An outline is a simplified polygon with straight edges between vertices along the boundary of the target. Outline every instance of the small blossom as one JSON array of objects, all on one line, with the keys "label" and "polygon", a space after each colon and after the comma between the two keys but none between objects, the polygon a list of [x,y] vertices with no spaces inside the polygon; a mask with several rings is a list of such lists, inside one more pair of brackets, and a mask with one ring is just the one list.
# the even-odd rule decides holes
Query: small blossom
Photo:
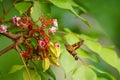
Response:
[{"label": "small blossom", "polygon": [[60,44],[58,43],[54,43],[55,47],[60,48]]},{"label": "small blossom", "polygon": [[57,19],[53,19],[53,25],[56,27],[58,27],[58,24]]},{"label": "small blossom", "polygon": [[0,33],[5,33],[7,30],[7,26],[3,25],[1,25],[0,28]]},{"label": "small blossom", "polygon": [[49,32],[53,34],[56,32],[57,28],[55,27],[53,27],[49,29]]},{"label": "small blossom", "polygon": [[17,16],[13,17],[13,22],[18,26],[19,26],[18,21],[22,19],[19,17],[15,17]]},{"label": "small blossom", "polygon": [[38,42],[39,46],[43,46],[42,47],[46,45],[44,44],[46,44],[44,40],[42,40]]}]

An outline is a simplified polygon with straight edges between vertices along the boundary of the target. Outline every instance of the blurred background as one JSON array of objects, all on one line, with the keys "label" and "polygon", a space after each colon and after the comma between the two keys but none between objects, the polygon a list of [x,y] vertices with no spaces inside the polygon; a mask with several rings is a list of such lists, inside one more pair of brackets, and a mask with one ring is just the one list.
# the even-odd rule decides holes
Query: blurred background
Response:
[{"label": "blurred background", "polygon": [[120,24],[120,7],[119,3],[120,5],[120,0],[74,0],[78,5],[82,5],[82,7],[86,9],[89,12],[83,13],[74,7],[75,11],[81,14],[81,16],[88,20],[88,21],[91,25],[91,27],[90,28],[77,18],[71,13],[69,11],[63,10],[59,8],[53,6],[52,9],[54,17],[58,18],[61,24],[59,24],[63,27],[68,27],[73,31],[77,33],[83,33],[89,35],[89,36],[99,38],[99,42],[100,42],[104,45],[108,45],[115,44],[115,48],[119,56],[120,56],[120,44],[119,40],[120,42],[120,36],[119,38],[120,32],[119,33],[120,26],[119,28]]}]

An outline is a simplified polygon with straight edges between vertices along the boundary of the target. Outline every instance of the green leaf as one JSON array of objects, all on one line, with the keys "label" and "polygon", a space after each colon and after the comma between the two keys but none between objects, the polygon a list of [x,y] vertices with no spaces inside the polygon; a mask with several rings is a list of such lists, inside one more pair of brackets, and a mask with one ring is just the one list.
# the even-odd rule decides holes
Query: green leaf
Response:
[{"label": "green leaf", "polygon": [[2,75],[2,74],[0,71],[0,79]]},{"label": "green leaf", "polygon": [[[75,70],[76,64],[77,66],[77,61],[74,61],[76,60],[72,57],[74,56],[72,56],[65,50],[62,52],[60,53],[62,53],[60,57],[60,61],[63,68],[65,72],[65,75],[69,74],[69,72],[71,72],[74,68]],[[71,65],[72,65],[72,66],[71,67]]]},{"label": "green leaf", "polygon": [[84,44],[87,45],[88,48],[97,53],[101,51],[100,50],[102,49],[102,47],[98,42],[89,40],[85,40]]},{"label": "green leaf", "polygon": [[72,76],[72,80],[96,80],[97,78],[97,77],[93,70],[86,66],[83,65],[78,68],[78,69],[73,72]]},{"label": "green leaf", "polygon": [[3,0],[0,0],[1,3]]},{"label": "green leaf", "polygon": [[2,17],[4,13],[3,11],[2,4],[1,2],[0,5],[0,17]]},{"label": "green leaf", "polygon": [[48,0],[55,5],[60,8],[66,9],[70,11],[83,21],[84,23],[90,27],[90,25],[87,20],[80,16],[78,15],[80,14],[77,14],[73,7],[71,6],[73,6],[77,7],[83,11],[87,12],[83,9],[83,8],[78,5],[72,0]]},{"label": "green leaf", "polygon": [[120,68],[120,63],[117,62],[120,61],[120,60],[117,56],[117,54],[114,49],[107,47],[105,47],[101,46],[101,44],[95,41],[86,40],[84,44],[91,50],[95,52],[105,61],[109,64],[118,69],[120,73],[120,70],[119,66]]},{"label": "green leaf", "polygon": [[[29,68],[30,77],[31,75],[31,80],[41,80],[41,78],[39,74],[38,74],[36,70],[30,70]],[[27,74],[26,69],[23,73],[23,80],[29,80],[28,76],[28,72]]]},{"label": "green leaf", "polygon": [[120,66],[118,62],[119,60],[117,57],[117,56],[114,50],[110,48],[103,47],[101,44],[96,41],[96,39],[93,39],[85,35],[81,35],[83,36],[76,34],[75,34],[69,31],[70,32],[66,35],[65,36],[66,41],[73,44],[74,41],[74,43],[78,41],[76,40],[80,38],[86,41],[84,43],[83,45],[85,45],[88,47],[87,51],[88,49],[89,53],[85,51],[84,51],[81,49],[76,50],[76,51],[79,55],[80,56],[84,57],[87,59],[84,61],[89,61],[86,63],[90,63],[88,64],[93,65],[100,70],[104,72],[108,73],[117,79],[118,79],[120,78],[119,75],[120,75],[118,71]]},{"label": "green leaf", "polygon": [[108,80],[116,80],[112,75],[106,72],[102,71],[98,69],[93,66],[91,66],[92,70],[95,72],[98,77],[102,78],[106,78]]},{"label": "green leaf", "polygon": [[11,19],[16,15],[19,15],[19,12],[14,8],[12,8],[5,17],[5,20],[9,21]]},{"label": "green leaf", "polygon": [[120,73],[120,69],[119,66],[120,68],[120,63],[117,62],[120,61],[120,60],[117,55],[117,54],[114,49],[107,47],[102,46],[100,43],[93,39],[88,37],[85,35],[80,35],[80,37],[85,39],[84,45],[85,45],[91,50],[97,54],[106,62],[114,67],[119,70]]},{"label": "green leaf", "polygon": [[55,74],[51,68],[49,68],[46,72],[49,76],[53,78],[53,80],[56,80],[56,78]]},{"label": "green leaf", "polygon": [[25,65],[14,65],[9,72],[9,73],[13,73],[17,71],[22,69],[24,66]]},{"label": "green leaf", "polygon": [[87,59],[91,59],[93,61],[98,62],[99,61],[97,57],[93,54],[86,51],[80,48],[81,49],[76,50],[77,54],[81,57],[83,57]]},{"label": "green leaf", "polygon": [[64,37],[67,42],[67,43],[72,44],[76,43],[77,42],[81,40],[73,34],[72,33],[68,33],[68,34],[64,36]]},{"label": "green leaf", "polygon": [[43,14],[44,12],[44,15],[49,15],[51,11],[51,8],[49,3],[47,2],[40,2],[40,9]]},{"label": "green leaf", "polygon": [[31,16],[33,20],[33,21],[37,21],[39,17],[40,19],[41,15],[41,10],[40,3],[36,1],[34,1],[33,7],[31,9]]},{"label": "green leaf", "polygon": [[117,55],[117,54],[113,49],[105,47],[103,47],[100,52],[97,53],[108,63],[119,70],[120,73],[120,63],[117,62],[120,61],[120,60]]},{"label": "green leaf", "polygon": [[0,78],[0,80],[23,80],[23,75],[22,77],[23,71],[21,70],[14,73],[10,74],[3,74]]},{"label": "green leaf", "polygon": [[103,78],[97,78],[97,80],[107,80],[109,79]]},{"label": "green leaf", "polygon": [[77,7],[84,12],[88,12],[86,10],[79,5],[78,5],[72,0],[48,0],[58,7],[65,9],[70,9],[70,10],[74,8],[71,6]]},{"label": "green leaf", "polygon": [[33,62],[33,63],[35,67],[36,72],[37,71],[41,78],[41,80],[49,80],[49,77],[46,72],[43,72],[42,65],[42,61],[37,61],[39,62]]},{"label": "green leaf", "polygon": [[20,13],[21,14],[25,13],[30,7],[32,4],[29,2],[21,2],[16,4],[15,3],[15,7]]}]

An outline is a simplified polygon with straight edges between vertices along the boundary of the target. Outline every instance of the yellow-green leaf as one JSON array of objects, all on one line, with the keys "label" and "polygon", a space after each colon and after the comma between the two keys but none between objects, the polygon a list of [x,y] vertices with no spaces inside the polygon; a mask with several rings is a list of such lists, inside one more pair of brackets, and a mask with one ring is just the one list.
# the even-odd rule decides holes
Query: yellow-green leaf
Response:
[{"label": "yellow-green leaf", "polygon": [[24,66],[25,65],[14,65],[9,72],[9,73],[13,73],[17,71],[22,69]]},{"label": "yellow-green leaf", "polygon": [[[41,78],[39,74],[38,74],[36,70],[30,70],[29,68],[29,72],[30,74],[31,80],[41,80]],[[23,80],[29,80],[28,76],[28,72],[27,74],[26,69],[23,73]]]},{"label": "yellow-green leaf", "polygon": [[72,80],[96,80],[97,78],[97,77],[93,70],[86,66],[83,65],[78,68],[78,69],[74,71],[72,76]]}]

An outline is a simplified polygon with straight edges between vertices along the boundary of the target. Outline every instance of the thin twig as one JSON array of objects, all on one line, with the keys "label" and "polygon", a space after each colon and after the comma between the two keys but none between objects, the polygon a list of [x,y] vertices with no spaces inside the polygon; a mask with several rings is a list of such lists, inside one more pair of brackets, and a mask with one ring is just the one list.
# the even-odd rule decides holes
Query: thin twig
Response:
[{"label": "thin twig", "polygon": [[[26,71],[28,75],[28,79],[31,80],[32,80],[31,76],[28,69],[26,64],[21,54],[20,56],[22,61],[25,67]],[[19,53],[20,52],[18,48],[19,47],[16,47],[16,51]]]}]

